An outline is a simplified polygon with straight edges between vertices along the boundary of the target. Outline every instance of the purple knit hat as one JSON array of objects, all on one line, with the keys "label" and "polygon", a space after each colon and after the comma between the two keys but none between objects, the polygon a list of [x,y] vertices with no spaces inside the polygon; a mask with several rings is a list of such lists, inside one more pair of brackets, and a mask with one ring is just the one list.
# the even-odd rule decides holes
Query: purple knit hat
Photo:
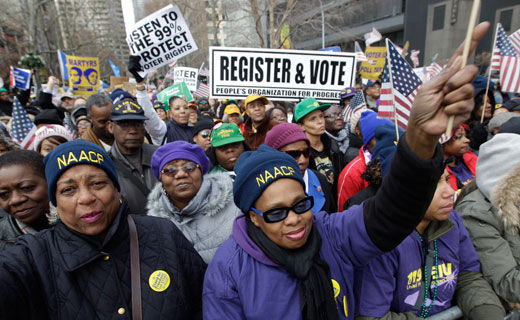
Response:
[{"label": "purple knit hat", "polygon": [[160,173],[162,169],[168,162],[179,159],[192,161],[201,166],[202,175],[208,172],[210,167],[210,162],[203,149],[198,144],[191,144],[185,141],[178,140],[164,145],[157,149],[152,156],[151,165],[152,172],[157,179],[160,180]]},{"label": "purple knit hat", "polygon": [[294,123],[280,123],[267,132],[265,140],[265,144],[274,149],[278,149],[289,144],[299,141],[305,141],[310,147],[310,142],[306,135],[299,125]]}]

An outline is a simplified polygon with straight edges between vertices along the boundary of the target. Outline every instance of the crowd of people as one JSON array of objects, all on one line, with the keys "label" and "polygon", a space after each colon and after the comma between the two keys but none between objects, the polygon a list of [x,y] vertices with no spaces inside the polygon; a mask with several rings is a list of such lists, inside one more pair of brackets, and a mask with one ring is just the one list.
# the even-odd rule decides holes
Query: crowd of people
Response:
[{"label": "crowd of people", "polygon": [[[242,100],[199,99],[191,101],[176,95],[162,103],[140,75],[133,56],[128,67],[137,82],[135,95],[120,88],[83,98],[69,93],[52,95],[59,81],[52,75],[38,97],[31,98],[28,91],[20,91],[16,97],[38,129],[30,150],[23,150],[10,135],[13,104],[9,90],[0,88],[0,318],[13,319],[412,319],[426,318],[457,305],[468,319],[504,319],[505,314],[520,311],[520,179],[520,98],[491,89],[485,97],[486,82],[472,65],[460,67],[462,46],[439,75],[423,85],[415,98],[406,131],[377,116],[381,84],[380,80],[342,90],[337,104],[322,104],[311,96],[294,104],[253,94]],[[367,105],[346,118],[344,112],[353,96],[362,89]],[[473,51],[489,26],[485,22],[476,27],[470,44]],[[454,116],[454,127],[448,136],[442,138],[450,116]]]}]

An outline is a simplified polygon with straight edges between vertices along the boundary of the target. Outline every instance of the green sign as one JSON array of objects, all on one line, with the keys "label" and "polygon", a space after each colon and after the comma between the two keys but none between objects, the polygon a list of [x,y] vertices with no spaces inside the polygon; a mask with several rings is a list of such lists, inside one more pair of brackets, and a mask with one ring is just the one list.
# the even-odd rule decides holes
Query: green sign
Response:
[{"label": "green sign", "polygon": [[186,97],[187,101],[189,101],[193,100],[193,98],[185,82],[179,82],[161,91],[157,96],[158,100],[164,103],[165,105],[165,109],[169,111],[169,104],[168,102],[171,97],[176,96],[182,96]]}]

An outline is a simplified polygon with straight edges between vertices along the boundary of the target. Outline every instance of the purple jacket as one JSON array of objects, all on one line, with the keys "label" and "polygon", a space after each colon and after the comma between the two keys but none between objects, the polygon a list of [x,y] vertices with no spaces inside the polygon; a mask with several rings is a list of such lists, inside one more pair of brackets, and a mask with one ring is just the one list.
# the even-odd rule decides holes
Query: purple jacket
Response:
[{"label": "purple jacket", "polygon": [[[397,313],[412,311],[421,291],[424,290],[424,269],[423,264],[424,258],[421,241],[415,231],[398,246],[394,250],[372,260],[360,275],[356,277],[356,285],[360,285],[358,301],[359,305],[357,313],[364,316],[377,317],[382,317],[389,311]],[[480,271],[480,264],[472,243],[460,217],[456,211],[451,211],[450,218],[454,226],[437,239],[438,253],[438,262],[436,270],[437,278],[437,297],[428,315],[432,315],[450,307],[455,292],[458,274],[467,271]],[[435,285],[431,284],[426,306],[430,304]],[[419,310],[417,316],[421,315]]]},{"label": "purple jacket", "polygon": [[[235,220],[231,237],[220,246],[205,275],[203,294],[203,309],[204,319],[301,319],[299,296],[299,282],[289,275],[284,268],[271,261],[248,236],[245,217],[241,216]],[[365,265],[371,258],[383,254],[369,238],[365,228],[362,206],[354,206],[349,211],[330,215],[323,211],[313,216],[313,227],[317,227],[322,239],[320,255],[329,265],[340,319],[353,319],[355,303],[352,284],[354,280],[354,268]]]}]

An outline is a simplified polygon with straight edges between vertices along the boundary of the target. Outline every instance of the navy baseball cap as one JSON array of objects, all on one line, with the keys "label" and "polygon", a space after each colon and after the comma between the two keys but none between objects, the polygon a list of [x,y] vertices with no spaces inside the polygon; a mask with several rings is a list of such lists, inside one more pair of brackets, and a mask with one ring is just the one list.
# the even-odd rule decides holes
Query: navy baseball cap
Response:
[{"label": "navy baseball cap", "polygon": [[133,101],[129,100],[122,100],[114,104],[112,108],[110,119],[112,121],[135,120],[148,120],[149,118],[144,115],[144,111],[140,105]]}]

